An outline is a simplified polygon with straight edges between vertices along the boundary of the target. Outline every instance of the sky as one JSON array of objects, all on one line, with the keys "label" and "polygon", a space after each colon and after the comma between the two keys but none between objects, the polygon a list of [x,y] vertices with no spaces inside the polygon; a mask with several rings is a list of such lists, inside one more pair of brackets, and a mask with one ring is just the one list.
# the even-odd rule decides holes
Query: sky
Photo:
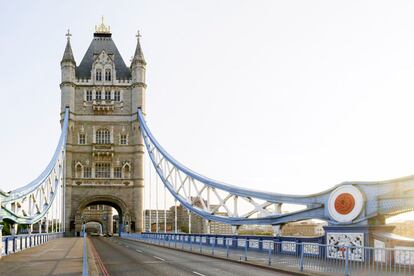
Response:
[{"label": "sky", "polygon": [[235,185],[279,193],[304,194],[320,192],[344,181],[363,180],[382,180],[414,174],[414,95],[414,1],[277,1],[273,0],[142,1],[6,1],[0,10],[0,73],[2,105],[0,109],[1,145],[0,166],[0,188],[6,191],[20,187],[34,179],[46,166],[51,157],[59,137],[60,89],[60,63],[65,45],[67,28],[72,32],[72,48],[78,65],[92,39],[94,29],[103,15],[113,34],[113,38],[127,65],[135,50],[137,29],[142,33],[141,43],[147,63],[147,123],[158,140],[177,160],[203,175]]}]

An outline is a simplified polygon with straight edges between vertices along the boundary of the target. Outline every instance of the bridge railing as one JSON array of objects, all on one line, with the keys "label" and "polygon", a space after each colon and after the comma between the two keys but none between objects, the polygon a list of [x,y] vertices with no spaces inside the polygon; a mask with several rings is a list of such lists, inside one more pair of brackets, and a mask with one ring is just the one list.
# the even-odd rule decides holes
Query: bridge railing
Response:
[{"label": "bridge railing", "polygon": [[30,248],[40,245],[52,240],[63,237],[63,233],[49,233],[31,234],[8,236],[2,236],[2,244],[1,248],[2,248],[1,256],[5,256]]},{"label": "bridge railing", "polygon": [[155,233],[130,234],[121,233],[121,238],[136,240],[200,254],[212,255],[226,259],[264,265],[286,269],[309,272],[315,272],[328,275],[374,275],[384,274],[391,275],[412,275],[414,271],[414,251],[402,248],[379,248],[333,245],[329,245],[316,242],[310,242],[275,239],[271,237],[247,236],[221,235],[187,234]]},{"label": "bridge railing", "polygon": [[83,246],[83,261],[82,276],[88,276],[89,271],[88,258],[87,240],[87,236],[85,224],[83,224],[82,228]]}]

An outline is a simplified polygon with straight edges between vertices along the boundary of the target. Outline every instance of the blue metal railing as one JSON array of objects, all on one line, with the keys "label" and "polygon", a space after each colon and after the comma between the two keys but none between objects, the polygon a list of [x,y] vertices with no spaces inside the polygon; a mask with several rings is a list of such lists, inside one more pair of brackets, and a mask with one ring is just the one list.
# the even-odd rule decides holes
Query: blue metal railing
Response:
[{"label": "blue metal railing", "polygon": [[2,236],[2,250],[1,255],[4,256],[8,255],[30,248],[40,245],[52,240],[63,237],[63,233],[59,232],[60,233],[46,233],[21,235],[7,236]]},{"label": "blue metal railing", "polygon": [[414,271],[414,251],[401,248],[381,248],[331,245],[315,242],[281,240],[276,238],[262,239],[258,236],[215,235],[197,234],[147,233],[137,234],[121,233],[121,238],[136,240],[185,251],[208,255],[234,260],[247,262],[252,261],[256,264],[260,264],[292,271],[316,272],[332,275],[376,275],[380,274],[393,275],[412,275]]},{"label": "blue metal railing", "polygon": [[[0,199],[1,203],[0,210],[0,215],[1,219],[8,219],[19,224],[34,224],[44,217],[46,214],[52,207],[56,197],[59,193],[62,184],[60,181],[63,176],[66,141],[67,137],[69,120],[69,108],[66,108],[64,118],[62,125],[62,130],[58,144],[51,160],[45,169],[35,180],[24,186],[9,192],[4,192],[0,190]],[[33,194],[38,188],[38,191],[42,191],[42,185],[46,185],[51,187],[45,191],[47,191],[45,203],[39,206],[35,207],[34,198]],[[18,208],[14,208],[14,206],[22,205],[21,210]],[[22,203],[26,201],[26,205]]]},{"label": "blue metal railing", "polygon": [[83,266],[82,275],[84,276],[88,276],[88,259],[87,242],[87,234],[85,230],[85,225],[84,223],[82,227],[83,245]]}]

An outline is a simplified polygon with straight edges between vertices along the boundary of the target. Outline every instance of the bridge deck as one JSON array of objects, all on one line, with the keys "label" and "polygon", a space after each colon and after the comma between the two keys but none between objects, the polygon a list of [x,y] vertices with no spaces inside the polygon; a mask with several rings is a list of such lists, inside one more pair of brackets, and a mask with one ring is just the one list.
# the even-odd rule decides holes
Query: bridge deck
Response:
[{"label": "bridge deck", "polygon": [[241,276],[264,275],[262,276],[281,275],[296,275],[293,273],[289,273],[249,266],[242,263],[228,262],[228,261],[190,253],[173,250],[144,243],[118,238],[93,238],[89,240],[92,241],[95,253],[99,255],[97,259],[101,262],[100,267],[109,272],[102,275],[143,275],[194,276],[209,276],[213,275],[228,276],[236,275]]},{"label": "bridge deck", "polygon": [[39,246],[32,248],[7,256],[3,256],[0,260],[0,275],[63,275],[82,275],[83,238],[60,238]]}]

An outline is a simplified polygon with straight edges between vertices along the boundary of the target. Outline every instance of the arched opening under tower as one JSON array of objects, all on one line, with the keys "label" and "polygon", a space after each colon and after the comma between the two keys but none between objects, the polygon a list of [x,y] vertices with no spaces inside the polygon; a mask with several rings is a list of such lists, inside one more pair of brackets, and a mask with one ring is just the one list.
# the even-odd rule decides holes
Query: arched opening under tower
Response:
[{"label": "arched opening under tower", "polygon": [[87,234],[92,236],[93,235],[103,235],[103,226],[101,222],[95,221],[90,221],[85,223],[85,230]]},{"label": "arched opening under tower", "polygon": [[102,224],[102,234],[111,236],[116,235],[123,231],[129,232],[130,231],[135,231],[135,223],[131,220],[128,209],[123,201],[117,198],[110,196],[94,196],[96,197],[87,198],[80,204],[76,213],[74,224],[75,235],[79,236],[82,230],[82,225],[91,222],[96,222]]}]

